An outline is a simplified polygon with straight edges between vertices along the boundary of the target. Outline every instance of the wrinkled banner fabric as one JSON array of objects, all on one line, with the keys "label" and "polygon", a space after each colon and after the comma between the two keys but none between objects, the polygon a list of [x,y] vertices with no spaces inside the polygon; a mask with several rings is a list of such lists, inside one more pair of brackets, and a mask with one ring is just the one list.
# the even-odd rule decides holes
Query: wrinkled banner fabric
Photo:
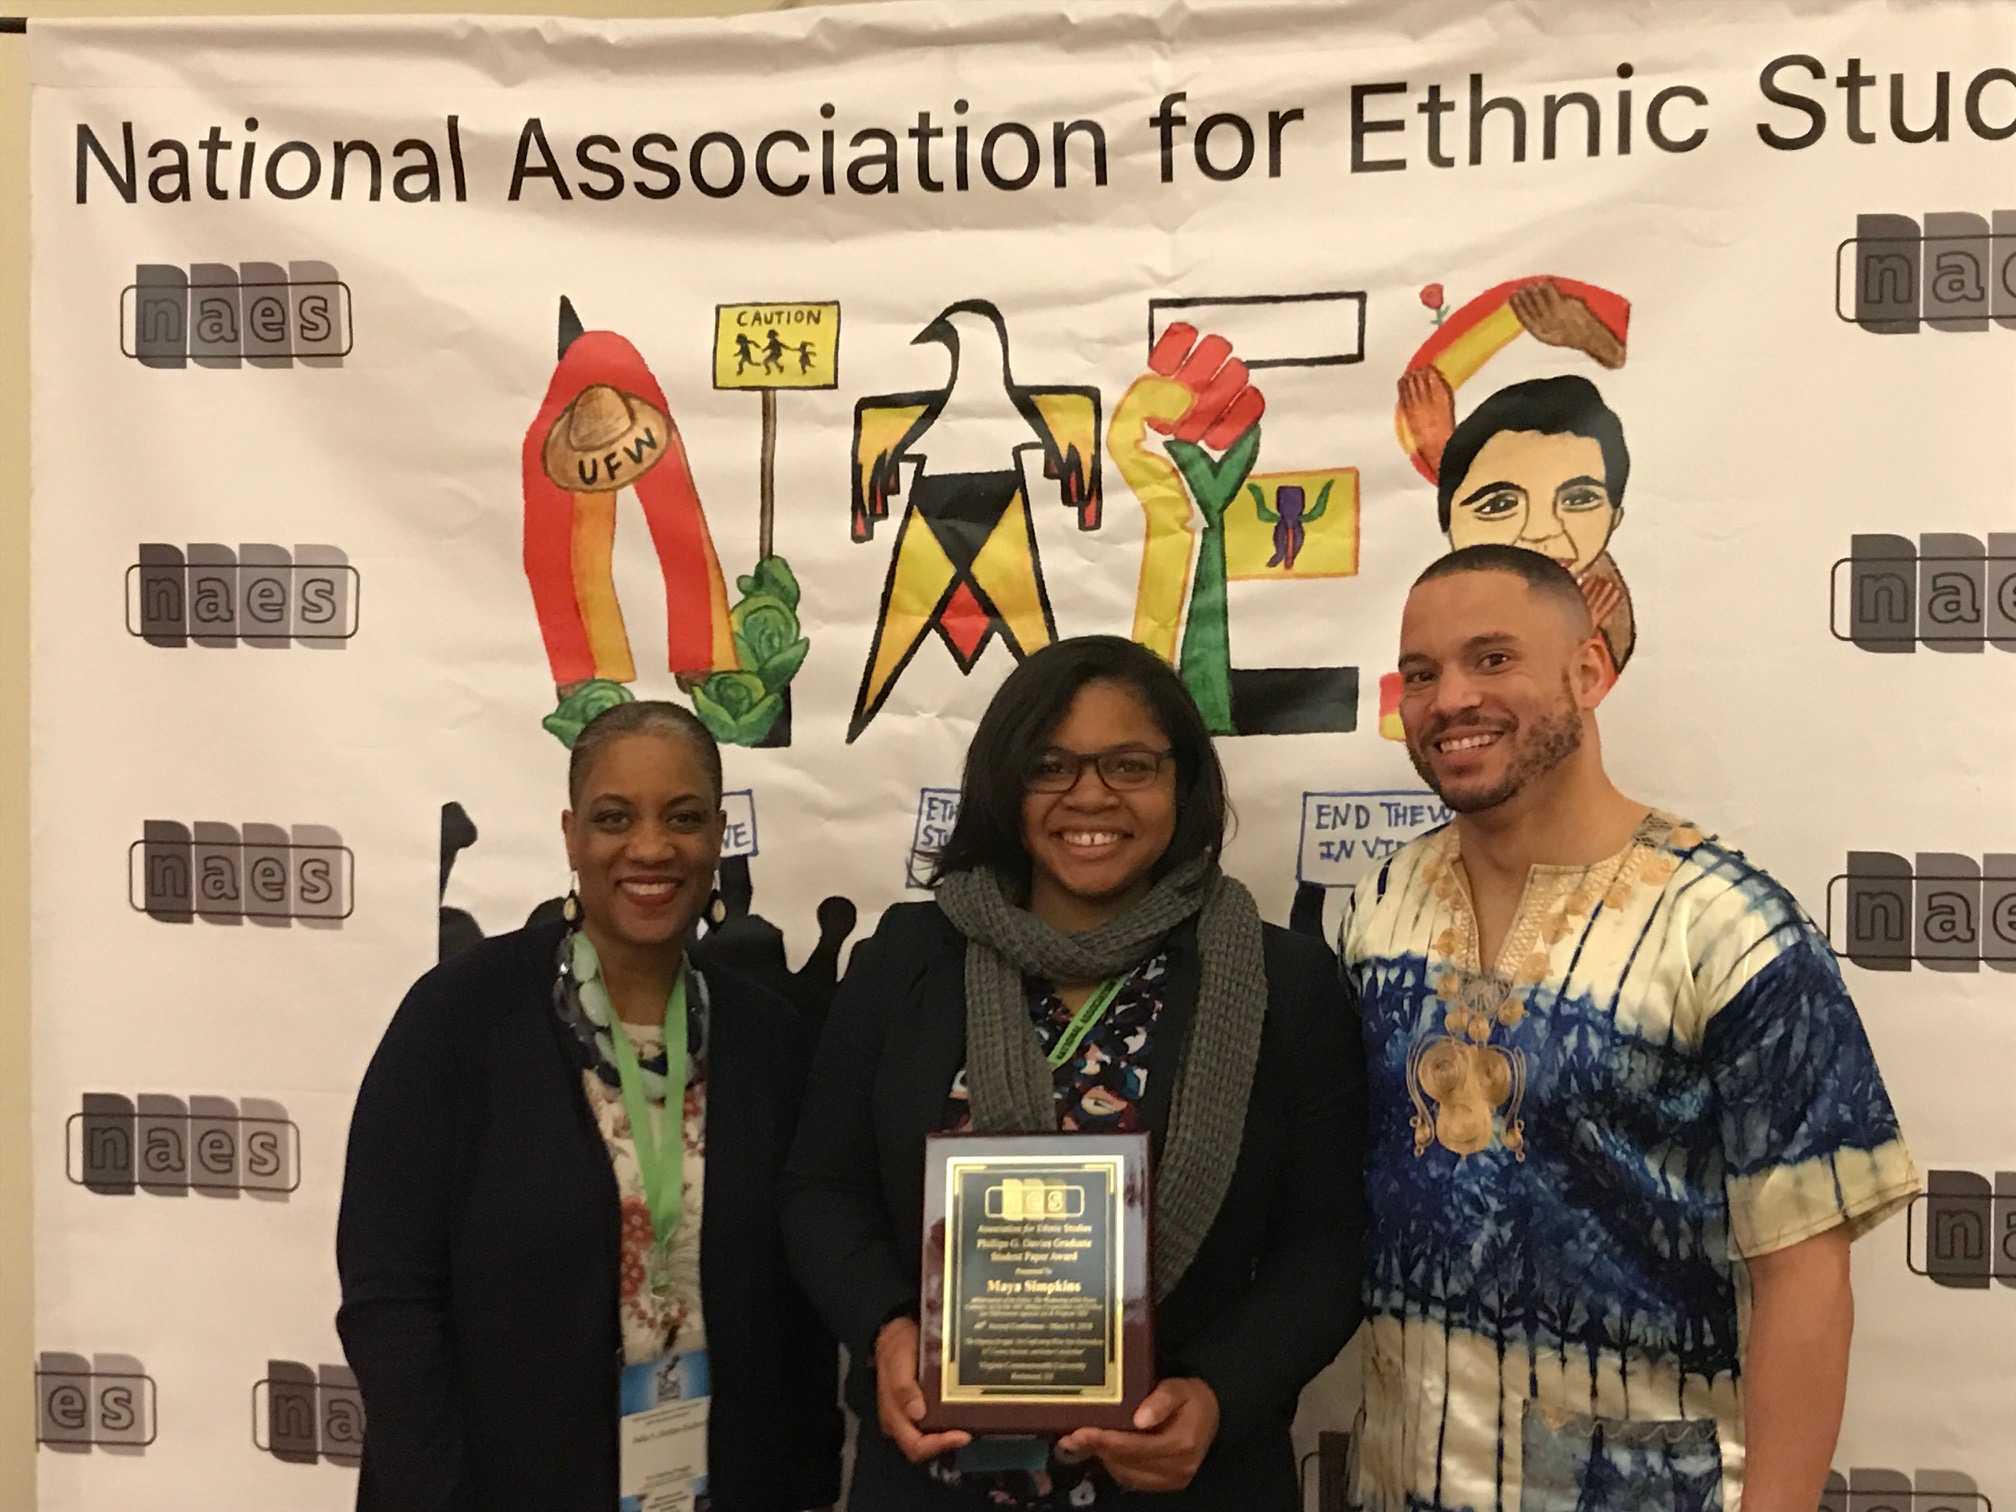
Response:
[{"label": "wrinkled banner fabric", "polygon": [[[1450,542],[1506,540],[1558,557],[1581,577],[1618,677],[1603,714],[1607,758],[1627,788],[1724,834],[1786,882],[1836,944],[1928,1180],[1925,1196],[1859,1250],[1856,1370],[1836,1488],[1926,1508],[2016,1504],[2016,1143],[2004,1110],[2016,1049],[2016,836],[2007,766],[2016,665],[2016,424],[2016,16],[1998,4],[1123,4],[897,4],[711,22],[358,19],[35,24],[33,31],[33,823],[38,1437],[44,1508],[342,1507],[352,1495],[363,1413],[335,1338],[332,1233],[350,1098],[400,992],[442,955],[519,925],[566,890],[558,828],[567,742],[598,709],[631,696],[687,703],[727,746],[729,942],[783,953],[810,1008],[955,815],[962,748],[990,694],[1016,662],[1061,635],[1129,634],[1175,662],[1221,740],[1240,819],[1227,859],[1274,920],[1328,933],[1342,886],[1444,815],[1398,744],[1392,664],[1405,587]],[[1301,1442],[1350,1423],[1356,1389],[1347,1363],[1304,1398]]]}]

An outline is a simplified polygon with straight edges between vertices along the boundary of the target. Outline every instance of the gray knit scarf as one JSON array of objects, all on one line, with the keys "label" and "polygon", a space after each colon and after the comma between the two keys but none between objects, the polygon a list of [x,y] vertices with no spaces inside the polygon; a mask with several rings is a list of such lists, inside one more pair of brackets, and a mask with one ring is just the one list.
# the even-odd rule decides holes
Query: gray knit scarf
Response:
[{"label": "gray knit scarf", "polygon": [[1024,974],[1063,984],[1088,984],[1133,970],[1175,928],[1196,914],[1201,986],[1173,1090],[1169,1123],[1153,1183],[1153,1285],[1157,1301],[1167,1297],[1194,1259],[1226,1196],[1239,1153],[1267,999],[1261,921],[1249,890],[1220,871],[1212,857],[1203,855],[1162,877],[1143,901],[1089,933],[1068,933],[1054,929],[1008,899],[997,876],[985,867],[953,874],[938,883],[935,899],[966,940],[966,1066],[973,1130],[982,1133],[1054,1131],[1058,1127],[1053,1076],[1028,1013],[1023,987]]}]

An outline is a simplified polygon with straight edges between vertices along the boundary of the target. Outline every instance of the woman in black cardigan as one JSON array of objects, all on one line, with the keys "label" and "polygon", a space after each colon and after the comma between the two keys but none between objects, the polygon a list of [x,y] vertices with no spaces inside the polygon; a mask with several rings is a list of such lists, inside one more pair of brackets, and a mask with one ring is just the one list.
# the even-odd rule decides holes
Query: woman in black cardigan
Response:
[{"label": "woman in black cardigan", "polygon": [[[933,870],[934,903],[894,906],[854,958],[827,1021],[785,1181],[785,1226],[794,1270],[852,1355],[849,1397],[862,1421],[851,1502],[866,1512],[936,1512],[1006,1506],[1097,1512],[1294,1512],[1300,1505],[1289,1431],[1300,1388],[1338,1353],[1358,1323],[1364,1075],[1356,1025],[1324,945],[1260,923],[1249,893],[1217,868],[1227,812],[1222,772],[1201,718],[1174,672],[1145,648],[1114,637],[1085,637],[1044,648],[1011,674],[981,721],[968,754],[959,819]],[[1059,1130],[1149,1132],[1155,1163],[1153,1269],[1158,1383],[1127,1431],[1088,1429],[1016,1446],[921,1430],[917,1319],[925,1137],[933,1132]],[[1096,986],[1106,1006],[1082,1041],[1060,1044]]]},{"label": "woman in black cardigan", "polygon": [[[709,895],[723,837],[720,752],[699,721],[671,703],[623,703],[590,723],[574,745],[564,830],[577,881],[567,920],[485,941],[427,973],[401,1004],[365,1076],[352,1123],[337,1241],[343,1300],[337,1324],[365,1401],[366,1426],[359,1512],[615,1512],[619,1504],[619,1378],[627,1411],[658,1381],[711,1382],[702,1439],[712,1512],[802,1512],[837,1500],[841,1432],[835,1343],[788,1276],[777,1218],[777,1189],[809,1063],[809,1036],[797,1011],[762,985],[685,959],[688,936]],[[678,1120],[666,1116],[666,1090],[684,1087]]]}]

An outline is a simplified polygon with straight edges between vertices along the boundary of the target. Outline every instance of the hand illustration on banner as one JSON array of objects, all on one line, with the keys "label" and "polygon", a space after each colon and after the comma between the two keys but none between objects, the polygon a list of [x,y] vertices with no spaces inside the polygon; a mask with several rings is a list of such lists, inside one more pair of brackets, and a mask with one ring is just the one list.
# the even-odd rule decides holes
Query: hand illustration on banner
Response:
[{"label": "hand illustration on banner", "polygon": [[[1107,439],[1117,468],[1141,501],[1148,521],[1141,585],[1137,599],[1134,638],[1178,666],[1209,727],[1216,733],[1232,733],[1225,527],[1227,507],[1238,496],[1258,456],[1265,399],[1226,340],[1175,321],[1148,354],[1149,373],[1134,381],[1117,406]],[[1148,448],[1145,433],[1151,429],[1168,436],[1165,458]],[[1203,521],[1202,534],[1192,537],[1190,520],[1193,508]],[[1181,655],[1177,654],[1178,625],[1182,627]]]},{"label": "hand illustration on banner", "polygon": [[[1146,531],[1133,637],[1177,666],[1209,727],[1220,735],[1355,729],[1357,680],[1354,668],[1234,668],[1226,590],[1230,581],[1349,576],[1357,571],[1358,484],[1355,467],[1256,475],[1266,400],[1226,337],[1201,332],[1189,321],[1171,320],[1148,353],[1148,371],[1134,381],[1116,406],[1106,441],[1114,462],[1145,510]],[[1159,449],[1150,445],[1149,432],[1168,437]]]},{"label": "hand illustration on banner", "polygon": [[642,506],[666,586],[668,666],[683,688],[692,689],[716,674],[740,669],[722,576],[685,450],[662,390],[632,343],[612,331],[585,331],[569,302],[561,300],[558,367],[523,444],[524,560],[559,702],[543,725],[569,747],[587,721],[609,705],[629,700],[637,672],[611,572],[617,505],[621,490],[633,490]]},{"label": "hand illustration on banner", "polygon": [[[1621,518],[1629,460],[1621,422],[1589,379],[1568,374],[1515,384],[1493,393],[1458,423],[1455,392],[1522,332],[1549,346],[1584,354],[1609,371],[1626,364],[1629,303],[1612,292],[1564,278],[1536,278],[1499,284],[1446,317],[1438,310],[1435,330],[1410,359],[1398,383],[1395,433],[1418,471],[1438,489],[1439,522],[1453,548],[1487,541],[1515,544],[1552,556],[1578,577],[1610,657],[1613,677],[1627,665],[1635,645],[1635,618],[1629,590],[1607,547]],[[1397,675],[1381,679],[1381,735],[1400,740]]]},{"label": "hand illustration on banner", "polygon": [[994,304],[974,299],[951,305],[913,339],[946,347],[952,364],[944,389],[866,397],[855,409],[851,536],[866,543],[894,497],[907,498],[847,739],[851,743],[869,726],[927,634],[935,629],[965,674],[997,634],[1018,661],[1057,638],[1029,502],[1033,484],[1024,459],[1041,461],[1040,477],[1055,487],[1056,502],[1076,511],[1081,531],[1100,525],[1099,395],[1093,387],[1021,385],[1013,378],[1005,322]]}]

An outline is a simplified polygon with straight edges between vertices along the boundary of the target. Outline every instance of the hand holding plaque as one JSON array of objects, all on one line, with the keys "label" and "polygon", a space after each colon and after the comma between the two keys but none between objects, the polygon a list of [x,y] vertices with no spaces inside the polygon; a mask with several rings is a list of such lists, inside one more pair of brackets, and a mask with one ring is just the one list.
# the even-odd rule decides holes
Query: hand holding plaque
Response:
[{"label": "hand holding plaque", "polygon": [[1160,1381],[1134,1416],[1133,1431],[1098,1428],[1077,1429],[1059,1442],[1060,1452],[1095,1456],[1117,1483],[1126,1489],[1159,1492],[1177,1491],[1186,1488],[1214,1444],[1221,1419],[1217,1397],[1207,1383],[1197,1378],[1173,1377]]},{"label": "hand holding plaque", "polygon": [[1065,1433],[1086,1427],[1129,1429],[1154,1377],[1148,1270],[1148,1136],[1057,1134],[992,1136],[933,1136],[927,1140],[919,1374],[928,1408],[921,1427],[985,1433]]},{"label": "hand holding plaque", "polygon": [[884,1326],[875,1342],[877,1416],[882,1432],[911,1463],[921,1464],[964,1447],[972,1436],[958,1431],[925,1433],[918,1426],[927,1408],[918,1377],[920,1330],[915,1319],[900,1316]]}]

